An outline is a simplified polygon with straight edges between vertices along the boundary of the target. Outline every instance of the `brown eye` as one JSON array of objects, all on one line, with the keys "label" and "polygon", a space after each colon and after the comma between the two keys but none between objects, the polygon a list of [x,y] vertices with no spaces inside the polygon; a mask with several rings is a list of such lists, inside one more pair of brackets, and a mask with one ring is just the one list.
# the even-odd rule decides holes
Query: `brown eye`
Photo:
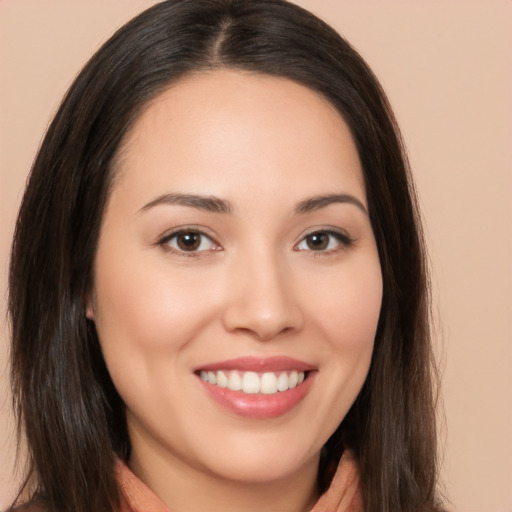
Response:
[{"label": "brown eye", "polygon": [[178,248],[184,251],[194,251],[198,249],[201,243],[201,235],[197,233],[189,232],[187,233],[182,233],[176,236],[176,244]]},{"label": "brown eye", "polygon": [[179,253],[197,253],[214,250],[218,250],[218,247],[209,236],[197,231],[181,231],[172,234],[163,239],[159,244]]},{"label": "brown eye", "polygon": [[346,233],[330,230],[326,231],[319,231],[313,232],[305,236],[296,247],[296,250],[303,251],[310,251],[331,253],[329,252],[349,247],[353,241]]},{"label": "brown eye", "polygon": [[307,245],[310,250],[324,250],[328,247],[330,239],[330,235],[326,233],[314,233],[307,236],[305,240]]}]

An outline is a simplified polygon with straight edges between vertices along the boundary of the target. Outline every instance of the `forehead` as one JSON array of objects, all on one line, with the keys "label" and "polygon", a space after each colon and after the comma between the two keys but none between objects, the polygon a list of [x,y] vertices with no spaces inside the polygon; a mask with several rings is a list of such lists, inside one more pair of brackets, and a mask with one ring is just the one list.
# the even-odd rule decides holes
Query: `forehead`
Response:
[{"label": "forehead", "polygon": [[119,156],[117,168],[120,180],[141,188],[144,181],[158,182],[171,189],[175,187],[201,192],[223,194],[227,191],[219,189],[222,181],[229,180],[238,181],[241,186],[252,186],[254,192],[270,194],[270,190],[293,182],[300,189],[299,183],[316,183],[321,188],[345,185],[364,190],[361,166],[349,128],[334,106],[318,93],[288,79],[235,70],[217,70],[189,75],[171,86],[146,105],[124,140]]}]

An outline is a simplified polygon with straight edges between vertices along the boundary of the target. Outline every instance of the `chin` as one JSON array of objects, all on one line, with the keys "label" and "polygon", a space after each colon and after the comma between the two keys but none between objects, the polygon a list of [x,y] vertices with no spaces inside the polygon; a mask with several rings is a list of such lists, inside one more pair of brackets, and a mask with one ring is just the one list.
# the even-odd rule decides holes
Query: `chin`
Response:
[{"label": "chin", "polygon": [[301,446],[291,442],[293,438],[292,434],[281,436],[262,432],[260,436],[251,435],[249,439],[242,441],[239,436],[236,440],[223,442],[219,439],[216,444],[224,449],[212,451],[211,446],[207,453],[203,452],[202,457],[205,468],[211,474],[233,482],[261,484],[283,480],[304,470],[317,472],[321,446]]}]

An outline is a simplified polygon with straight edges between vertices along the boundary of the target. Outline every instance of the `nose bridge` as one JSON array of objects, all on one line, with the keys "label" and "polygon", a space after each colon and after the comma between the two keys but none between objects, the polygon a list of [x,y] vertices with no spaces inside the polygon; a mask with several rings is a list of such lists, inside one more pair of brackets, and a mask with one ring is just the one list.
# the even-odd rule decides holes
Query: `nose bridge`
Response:
[{"label": "nose bridge", "polygon": [[278,251],[260,246],[248,253],[240,254],[233,264],[232,272],[229,277],[228,298],[224,314],[225,327],[230,331],[241,331],[249,333],[261,340],[269,340],[283,332],[298,329],[302,322],[302,316],[299,305],[293,292],[293,275],[289,266],[285,259],[279,255]]}]

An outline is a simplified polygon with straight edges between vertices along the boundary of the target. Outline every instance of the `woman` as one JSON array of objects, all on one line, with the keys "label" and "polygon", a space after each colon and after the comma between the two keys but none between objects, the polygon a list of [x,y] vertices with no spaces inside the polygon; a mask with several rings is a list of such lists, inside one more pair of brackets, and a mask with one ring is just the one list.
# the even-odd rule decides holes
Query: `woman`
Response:
[{"label": "woman", "polygon": [[437,510],[433,370],[428,324],[428,283],[414,193],[398,131],[382,89],[360,56],[327,25],[300,8],[282,1],[173,0],[156,5],[123,27],[99,50],[76,79],[50,127],[32,169],[16,229],[10,273],[10,313],[13,334],[12,371],[17,413],[25,431],[36,485],[33,502],[49,510],[228,510]]}]

